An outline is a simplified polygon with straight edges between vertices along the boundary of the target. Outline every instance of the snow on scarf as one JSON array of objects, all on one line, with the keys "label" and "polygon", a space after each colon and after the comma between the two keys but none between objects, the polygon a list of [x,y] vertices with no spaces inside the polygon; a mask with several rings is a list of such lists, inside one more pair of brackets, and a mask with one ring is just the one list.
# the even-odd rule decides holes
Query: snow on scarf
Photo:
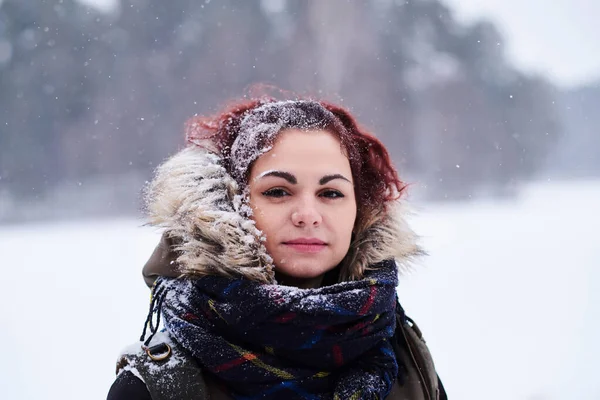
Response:
[{"label": "snow on scarf", "polygon": [[160,305],[166,328],[172,337],[197,359],[203,370],[214,375],[229,388],[236,399],[383,399],[390,391],[398,371],[398,366],[390,340],[394,334],[397,275],[397,264],[391,259],[373,266],[362,280],[345,282],[314,289],[305,289],[253,282],[249,279],[208,276],[197,279],[179,278],[159,278],[154,289],[154,296]]}]

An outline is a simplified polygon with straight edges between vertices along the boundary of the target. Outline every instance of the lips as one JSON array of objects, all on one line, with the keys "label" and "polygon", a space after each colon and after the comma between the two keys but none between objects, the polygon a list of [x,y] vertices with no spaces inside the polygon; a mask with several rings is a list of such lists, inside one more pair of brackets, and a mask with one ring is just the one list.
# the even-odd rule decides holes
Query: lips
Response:
[{"label": "lips", "polygon": [[327,247],[327,243],[319,239],[313,238],[297,238],[299,239],[290,240],[282,243],[287,247],[292,249],[298,252],[305,253],[317,253],[321,251]]},{"label": "lips", "polygon": [[310,245],[326,245],[326,242],[323,241],[319,239],[313,238],[298,238],[293,240],[285,241],[284,244],[291,244]]}]

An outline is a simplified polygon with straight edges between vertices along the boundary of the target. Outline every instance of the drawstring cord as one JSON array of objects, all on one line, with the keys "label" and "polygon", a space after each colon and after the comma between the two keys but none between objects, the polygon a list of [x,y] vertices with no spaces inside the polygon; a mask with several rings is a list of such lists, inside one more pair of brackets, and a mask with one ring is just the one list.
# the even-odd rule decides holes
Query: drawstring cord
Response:
[{"label": "drawstring cord", "polygon": [[[149,311],[145,322],[143,331],[139,341],[144,341],[144,346],[147,347],[159,329],[161,316],[162,306],[166,293],[166,289],[160,285],[160,279],[157,279],[153,285],[150,304]],[[146,340],[145,339],[148,327],[150,330],[150,334]],[[154,314],[156,314],[156,322],[154,325]]]}]

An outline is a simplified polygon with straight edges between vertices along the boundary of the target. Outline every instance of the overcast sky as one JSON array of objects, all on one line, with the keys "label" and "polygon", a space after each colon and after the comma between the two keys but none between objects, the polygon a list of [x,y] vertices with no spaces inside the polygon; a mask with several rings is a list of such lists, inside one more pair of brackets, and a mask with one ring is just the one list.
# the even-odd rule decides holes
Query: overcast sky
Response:
[{"label": "overcast sky", "polygon": [[[588,83],[600,79],[600,0],[443,0],[452,8],[459,19],[466,22],[485,17],[495,22],[505,38],[506,55],[522,70],[542,73],[547,76],[555,83],[561,86],[570,86]],[[119,0],[80,0],[80,1],[110,7]]]},{"label": "overcast sky", "polygon": [[495,22],[505,38],[507,55],[517,66],[526,71],[542,72],[559,85],[566,86],[582,84],[600,80],[600,0],[443,0],[454,10],[455,16],[464,21],[470,21],[484,16]]}]

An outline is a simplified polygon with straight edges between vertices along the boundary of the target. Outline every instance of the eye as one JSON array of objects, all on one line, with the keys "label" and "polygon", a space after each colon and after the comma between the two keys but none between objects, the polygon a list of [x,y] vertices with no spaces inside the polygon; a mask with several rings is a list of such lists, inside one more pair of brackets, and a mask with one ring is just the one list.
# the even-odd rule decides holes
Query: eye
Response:
[{"label": "eye", "polygon": [[261,194],[267,197],[280,198],[281,198],[285,196],[289,196],[289,192],[288,194],[284,189],[278,188],[275,188],[267,190]]},{"label": "eye", "polygon": [[342,193],[336,190],[326,190],[319,195],[321,196],[330,199],[342,198],[345,197]]}]

